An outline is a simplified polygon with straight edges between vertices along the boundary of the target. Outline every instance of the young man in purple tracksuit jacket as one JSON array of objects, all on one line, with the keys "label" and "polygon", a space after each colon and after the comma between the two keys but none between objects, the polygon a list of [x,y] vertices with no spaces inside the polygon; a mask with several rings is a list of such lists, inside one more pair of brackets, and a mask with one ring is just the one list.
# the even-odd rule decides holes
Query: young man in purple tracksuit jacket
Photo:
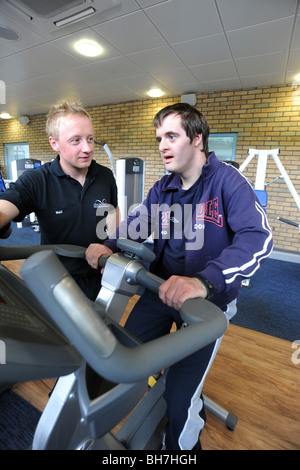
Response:
[{"label": "young man in purple tracksuit jacket", "polygon": [[[150,190],[144,202],[128,215],[113,237],[106,241],[104,245],[91,245],[85,253],[90,266],[97,267],[99,255],[108,256],[117,251],[116,240],[120,237],[130,238],[142,243],[152,233],[156,258],[149,270],[166,280],[159,289],[159,298],[147,290],[142,295],[127,320],[126,328],[144,342],[168,333],[174,321],[179,329],[183,325],[178,312],[185,299],[197,297],[207,298],[221,308],[229,321],[236,312],[236,302],[242,279],[252,277],[272,251],[272,235],[264,212],[246,178],[234,167],[218,160],[214,153],[209,153],[208,146],[209,127],[201,112],[187,104],[179,103],[162,109],[156,116],[154,122],[159,149],[166,168],[170,174],[163,176]],[[201,449],[199,437],[205,423],[205,415],[202,393],[203,383],[221,342],[221,338],[171,367],[168,372],[165,395],[168,421],[164,446],[170,450],[180,450]]]}]

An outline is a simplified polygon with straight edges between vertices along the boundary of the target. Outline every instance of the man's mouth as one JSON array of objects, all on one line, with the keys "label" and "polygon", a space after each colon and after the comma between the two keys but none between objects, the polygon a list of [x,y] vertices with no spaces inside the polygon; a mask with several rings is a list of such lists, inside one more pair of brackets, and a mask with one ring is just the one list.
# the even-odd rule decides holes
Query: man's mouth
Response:
[{"label": "man's mouth", "polygon": [[91,155],[87,155],[79,157],[80,160],[87,160],[91,158]]}]

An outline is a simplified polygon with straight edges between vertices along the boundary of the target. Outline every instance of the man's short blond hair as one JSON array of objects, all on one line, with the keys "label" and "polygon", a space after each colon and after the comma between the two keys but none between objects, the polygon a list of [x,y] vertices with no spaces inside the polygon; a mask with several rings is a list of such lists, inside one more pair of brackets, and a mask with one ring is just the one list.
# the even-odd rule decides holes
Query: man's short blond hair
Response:
[{"label": "man's short blond hair", "polygon": [[57,141],[59,137],[59,131],[61,120],[69,116],[75,116],[75,115],[88,117],[91,121],[91,117],[88,112],[84,109],[79,101],[70,103],[63,101],[58,103],[52,107],[47,116],[46,125],[46,132],[48,137],[52,137]]}]

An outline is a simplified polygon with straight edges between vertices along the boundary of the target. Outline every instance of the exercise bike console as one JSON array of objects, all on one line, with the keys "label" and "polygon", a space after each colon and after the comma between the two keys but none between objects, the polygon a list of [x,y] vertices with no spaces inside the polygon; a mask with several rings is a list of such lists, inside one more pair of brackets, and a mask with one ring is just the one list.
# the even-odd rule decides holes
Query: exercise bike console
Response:
[{"label": "exercise bike console", "polygon": [[[0,379],[1,384],[8,384],[17,382],[50,378],[68,374],[78,369],[82,362],[82,358],[64,335],[56,327],[51,318],[22,280],[2,265],[0,265],[0,340],[4,342],[6,356],[5,365],[1,366]],[[41,249],[46,249],[42,246],[22,247],[0,247],[0,260],[22,259]],[[82,248],[69,246],[66,251],[60,246],[60,251],[64,253],[76,253],[76,257]]]}]

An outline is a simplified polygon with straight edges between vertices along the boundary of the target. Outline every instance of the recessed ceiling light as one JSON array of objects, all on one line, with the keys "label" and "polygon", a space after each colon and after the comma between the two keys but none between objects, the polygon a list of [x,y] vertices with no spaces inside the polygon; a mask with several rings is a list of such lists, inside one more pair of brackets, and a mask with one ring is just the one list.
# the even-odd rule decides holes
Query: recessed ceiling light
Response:
[{"label": "recessed ceiling light", "polygon": [[147,93],[149,96],[155,98],[160,97],[164,95],[164,92],[161,90],[157,88],[156,88],[149,90]]},{"label": "recessed ceiling light", "polygon": [[96,42],[91,40],[87,40],[83,39],[75,43],[74,46],[75,50],[81,54],[85,56],[91,57],[95,57],[102,54],[103,52],[103,48]]},{"label": "recessed ceiling light", "polygon": [[3,112],[0,114],[0,118],[5,119],[10,119],[12,116],[8,113]]},{"label": "recessed ceiling light", "polygon": [[294,80],[298,82],[300,82],[300,73],[299,73],[295,76]]},{"label": "recessed ceiling light", "polygon": [[2,38],[8,40],[18,40],[19,38],[19,36],[17,32],[11,28],[1,25],[0,26],[0,38]]}]

